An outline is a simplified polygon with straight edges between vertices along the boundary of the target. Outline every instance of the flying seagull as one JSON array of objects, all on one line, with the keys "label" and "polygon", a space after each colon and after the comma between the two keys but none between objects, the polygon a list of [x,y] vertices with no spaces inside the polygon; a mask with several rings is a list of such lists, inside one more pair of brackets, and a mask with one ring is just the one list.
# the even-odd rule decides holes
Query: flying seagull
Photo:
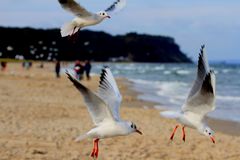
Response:
[{"label": "flying seagull", "polygon": [[141,134],[142,134],[137,128],[135,124],[129,121],[122,120],[119,114],[119,110],[122,99],[122,97],[120,93],[115,80],[109,68],[105,67],[102,71],[101,75],[100,80],[99,88],[97,93],[93,92],[80,83],[80,82],[67,72],[66,73],[68,76],[69,80],[71,80],[75,87],[79,90],[82,95],[87,106],[89,112],[94,124],[95,124],[95,128],[92,129],[85,134],[76,138],[76,142],[80,141],[86,138],[90,138],[93,139],[94,144],[92,152],[90,157],[97,158],[99,150],[98,143],[100,139],[101,139],[119,136],[125,136],[135,132]]},{"label": "flying seagull", "polygon": [[70,12],[76,16],[72,21],[67,23],[63,25],[61,29],[61,33],[62,37],[70,36],[73,35],[82,28],[88,26],[95,25],[101,23],[104,19],[109,18],[111,18],[110,15],[112,13],[119,11],[123,8],[124,8],[126,4],[126,0],[118,0],[115,2],[109,7],[106,10],[95,13],[93,13],[87,10],[82,6],[79,4],[74,0],[59,0],[57,1],[61,4],[62,8]]},{"label": "flying seagull", "polygon": [[[215,110],[215,99],[216,95],[215,86],[215,76],[214,71],[209,69],[209,66],[206,54],[205,53],[205,46],[203,45],[200,52],[198,62],[197,77],[189,94],[185,103],[182,107],[180,112],[170,111],[161,112],[161,115],[165,117],[175,119],[183,125],[182,128],[183,137],[182,138],[184,142],[185,140],[185,126],[190,127],[196,129],[202,134],[206,136],[211,138],[212,142],[215,143],[214,136],[213,138],[214,132],[210,128],[207,123],[206,120],[206,114],[214,110]],[[173,140],[174,135],[179,125],[176,125],[175,129],[171,135],[170,139]]]}]

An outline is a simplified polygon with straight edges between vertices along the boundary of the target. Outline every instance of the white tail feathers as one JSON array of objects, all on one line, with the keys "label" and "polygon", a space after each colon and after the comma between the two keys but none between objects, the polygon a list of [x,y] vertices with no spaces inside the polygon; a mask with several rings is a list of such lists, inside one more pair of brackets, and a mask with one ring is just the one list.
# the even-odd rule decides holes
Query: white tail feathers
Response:
[{"label": "white tail feathers", "polygon": [[179,118],[181,116],[180,112],[174,111],[162,111],[164,112],[160,112],[160,115],[166,118],[175,119]]},{"label": "white tail feathers", "polygon": [[83,134],[85,135],[82,135],[76,138],[75,141],[75,142],[79,142],[83,140],[89,136],[87,134]]},{"label": "white tail feathers", "polygon": [[74,22],[70,22],[66,23],[62,26],[61,31],[61,36],[64,37],[69,36],[74,34],[78,31],[80,27],[76,26]]}]

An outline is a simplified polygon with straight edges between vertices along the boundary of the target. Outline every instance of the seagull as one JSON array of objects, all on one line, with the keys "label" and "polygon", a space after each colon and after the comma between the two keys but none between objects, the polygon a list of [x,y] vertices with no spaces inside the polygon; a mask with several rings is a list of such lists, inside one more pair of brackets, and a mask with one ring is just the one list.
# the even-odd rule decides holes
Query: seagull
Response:
[{"label": "seagull", "polygon": [[83,97],[94,124],[95,128],[92,129],[85,134],[77,137],[75,141],[78,142],[86,138],[90,138],[93,139],[93,148],[91,154],[91,158],[98,158],[99,149],[98,144],[99,140],[102,139],[119,136],[124,136],[128,135],[132,133],[138,133],[142,135],[142,132],[138,130],[136,126],[133,122],[127,121],[121,119],[119,114],[119,110],[122,99],[122,97],[120,93],[115,80],[113,76],[109,67],[104,67],[101,74],[100,79],[99,87],[97,93],[93,92],[80,83],[80,82],[67,72],[66,73],[70,81],[72,81],[73,85],[79,90]]},{"label": "seagull", "polygon": [[104,19],[109,18],[111,18],[109,14],[114,13],[121,10],[121,9],[125,7],[126,3],[126,0],[118,0],[115,2],[109,7],[106,10],[95,13],[93,13],[87,10],[82,6],[75,1],[73,0],[58,0],[58,1],[62,7],[64,9],[70,12],[76,16],[72,21],[67,23],[62,26],[61,31],[61,36],[64,37],[73,35],[83,27],[95,25],[101,23]]},{"label": "seagull", "polygon": [[[198,130],[201,134],[206,136],[210,138],[211,139],[213,143],[215,143],[213,130],[209,127],[206,121],[206,114],[214,110],[215,110],[215,99],[216,95],[215,86],[215,81],[216,83],[214,71],[209,69],[209,66],[206,54],[205,53],[205,48],[204,44],[201,48],[198,61],[197,77],[193,84],[193,86],[186,100],[181,109],[182,110],[178,112],[176,111],[169,111],[161,112],[161,115],[167,118],[170,118],[175,119],[180,123],[182,124],[182,136],[183,134],[182,140],[185,141],[186,134],[185,133],[185,126]],[[180,125],[176,125],[171,135],[170,140],[173,140],[175,132],[179,126]]]}]

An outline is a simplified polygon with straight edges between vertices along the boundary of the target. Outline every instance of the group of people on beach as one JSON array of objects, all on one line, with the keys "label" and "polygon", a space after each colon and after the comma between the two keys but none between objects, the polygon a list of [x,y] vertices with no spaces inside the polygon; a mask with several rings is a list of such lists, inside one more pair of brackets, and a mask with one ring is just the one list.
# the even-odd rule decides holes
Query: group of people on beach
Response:
[{"label": "group of people on beach", "polygon": [[[73,70],[74,70],[76,79],[81,80],[84,78],[84,73],[86,73],[86,77],[88,81],[89,80],[91,79],[90,74],[91,68],[92,68],[91,64],[89,60],[84,61],[84,62],[77,60],[74,65]],[[61,64],[59,60],[57,62],[56,60],[55,67],[56,77],[59,78],[60,78]]]},{"label": "group of people on beach", "polygon": [[82,80],[84,76],[84,71],[86,74],[87,80],[90,80],[91,79],[90,74],[91,68],[91,64],[89,60],[84,61],[86,62],[82,62],[78,60],[75,62],[74,68],[75,74],[76,79],[81,80]]}]

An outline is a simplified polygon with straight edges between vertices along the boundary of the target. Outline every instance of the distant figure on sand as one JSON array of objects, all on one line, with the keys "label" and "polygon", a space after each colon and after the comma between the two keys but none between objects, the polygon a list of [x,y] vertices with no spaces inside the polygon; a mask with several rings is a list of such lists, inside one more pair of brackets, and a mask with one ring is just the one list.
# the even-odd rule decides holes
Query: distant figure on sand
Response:
[{"label": "distant figure on sand", "polygon": [[90,80],[91,79],[90,74],[91,68],[91,64],[89,60],[88,59],[85,63],[84,69],[85,69],[87,80]]},{"label": "distant figure on sand", "polygon": [[80,61],[76,61],[74,68],[75,73],[76,75],[76,79],[81,80],[83,79],[84,70],[84,66],[82,65]]},{"label": "distant figure on sand", "polygon": [[25,61],[22,63],[22,67],[27,70],[29,70],[32,66],[32,62]]},{"label": "distant figure on sand", "polygon": [[55,69],[57,79],[58,78],[60,78],[60,76],[61,64],[59,60],[56,62]]},{"label": "distant figure on sand", "polygon": [[1,70],[4,71],[6,70],[7,66],[7,62],[2,61],[1,64]]}]

